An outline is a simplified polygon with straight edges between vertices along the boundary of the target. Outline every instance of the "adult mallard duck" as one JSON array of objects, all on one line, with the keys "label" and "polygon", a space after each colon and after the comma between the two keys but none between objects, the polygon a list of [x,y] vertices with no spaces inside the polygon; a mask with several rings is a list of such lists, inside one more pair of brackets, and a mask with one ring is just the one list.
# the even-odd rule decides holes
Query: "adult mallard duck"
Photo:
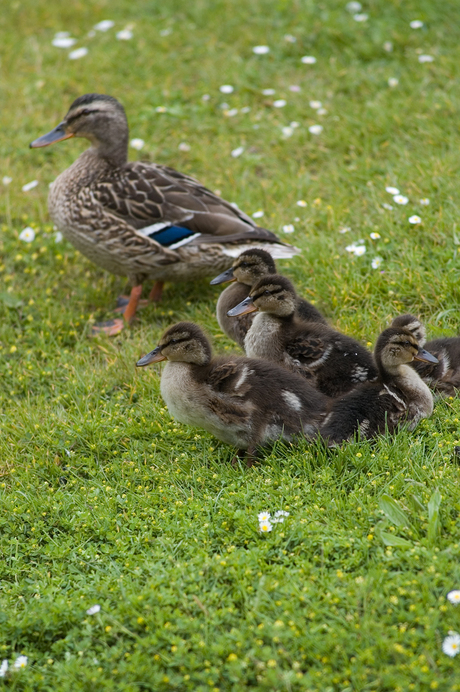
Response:
[{"label": "adult mallard duck", "polygon": [[417,338],[419,345],[423,346],[436,357],[438,363],[414,361],[411,365],[420,376],[438,395],[447,396],[456,396],[460,387],[460,337],[444,337],[432,340],[426,342],[426,331],[424,326],[417,317],[411,314],[397,316],[392,322],[392,326],[402,326],[406,328]]},{"label": "adult mallard duck", "polygon": [[379,373],[377,381],[365,383],[334,401],[321,427],[321,435],[330,444],[339,443],[352,438],[357,433],[363,438],[370,438],[387,430],[391,433],[404,423],[412,431],[421,419],[430,416],[433,410],[433,400],[430,390],[410,365],[414,360],[436,364],[437,360],[433,355],[421,348],[412,333],[403,327],[390,327],[381,333],[375,347],[374,355]]},{"label": "adult mallard duck", "polygon": [[[254,313],[248,313],[235,317],[229,317],[227,313],[247,297],[250,290],[262,277],[271,274],[276,274],[276,265],[270,253],[262,249],[252,248],[245,251],[233,261],[232,267],[209,282],[213,285],[232,282],[220,295],[216,307],[216,314],[219,325],[226,335],[243,347],[246,334],[250,327],[254,318]],[[320,312],[310,302],[298,297],[296,313],[300,318],[306,321],[312,321],[327,324],[326,320]]]},{"label": "adult mallard duck", "polygon": [[[32,148],[43,147],[75,136],[89,139],[92,145],[66,170],[55,180],[50,189],[48,201],[50,215],[57,227],[76,248],[97,264],[115,274],[128,277],[133,289],[123,317],[129,323],[135,315],[144,281],[156,280],[150,296],[153,301],[160,298],[164,282],[197,279],[228,267],[229,257],[237,256],[248,245],[271,247],[271,251],[285,257],[293,256],[298,250],[281,242],[272,232],[259,227],[241,211],[211,192],[194,179],[163,165],[127,161],[129,130],[123,106],[113,97],[100,94],[85,94],[73,102],[64,120],[51,131],[31,143]],[[123,327],[123,320],[116,320],[102,327],[109,334],[118,333]]]},{"label": "adult mallard duck", "polygon": [[367,349],[354,339],[335,330],[327,325],[316,322],[305,322],[296,315],[297,295],[291,282],[284,277],[277,275],[268,275],[262,279],[252,288],[248,297],[237,306],[227,313],[231,317],[254,311],[259,311],[245,337],[244,345],[246,356],[266,359],[277,363],[307,378],[318,390],[331,397],[336,397],[352,389],[364,381],[375,379],[377,372],[372,355]]},{"label": "adult mallard duck", "polygon": [[251,465],[256,448],[281,438],[289,440],[299,433],[309,437],[316,434],[329,399],[314,389],[302,378],[276,365],[263,361],[230,355],[213,358],[209,341],[201,329],[194,323],[182,322],[171,327],[163,334],[157,347],[137,362],[137,366],[145,366],[151,363],[167,360],[161,379],[161,393],[172,416],[182,423],[203,428],[225,442],[247,452],[248,465]]}]

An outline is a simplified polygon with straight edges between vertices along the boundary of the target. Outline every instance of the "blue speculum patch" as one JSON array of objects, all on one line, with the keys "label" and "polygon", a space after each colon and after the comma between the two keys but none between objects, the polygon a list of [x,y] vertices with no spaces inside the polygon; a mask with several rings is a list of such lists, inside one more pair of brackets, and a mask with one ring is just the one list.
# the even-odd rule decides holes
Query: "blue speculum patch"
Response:
[{"label": "blue speculum patch", "polygon": [[187,228],[178,226],[172,226],[153,232],[148,236],[163,246],[169,246],[180,241],[185,239],[190,236],[195,235],[195,232]]}]

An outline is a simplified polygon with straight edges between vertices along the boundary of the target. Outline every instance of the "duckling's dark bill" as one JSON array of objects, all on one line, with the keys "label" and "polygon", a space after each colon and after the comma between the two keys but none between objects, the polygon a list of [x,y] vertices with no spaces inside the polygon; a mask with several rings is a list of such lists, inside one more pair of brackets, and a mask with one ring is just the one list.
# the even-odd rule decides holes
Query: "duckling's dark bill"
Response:
[{"label": "duckling's dark bill", "polygon": [[29,146],[31,148],[38,148],[50,145],[50,144],[68,139],[75,135],[72,133],[66,133],[64,128],[63,123],[61,123],[52,130],[46,134],[33,141]]},{"label": "duckling's dark bill", "polygon": [[437,364],[440,362],[437,358],[427,351],[423,349],[420,349],[418,353],[414,356],[414,360],[415,360],[432,363]]},{"label": "duckling's dark bill", "polygon": [[258,308],[254,305],[253,300],[249,295],[248,297],[236,306],[228,311],[227,315],[231,317],[247,314],[258,310]]},{"label": "duckling's dark bill", "polygon": [[216,285],[224,283],[233,282],[237,281],[234,275],[233,271],[233,267],[232,267],[217,276],[210,281],[210,285]]},{"label": "duckling's dark bill", "polygon": [[166,356],[162,355],[160,347],[156,347],[154,350],[147,354],[139,360],[136,364],[137,367],[143,367],[149,365],[149,364],[166,360]]}]

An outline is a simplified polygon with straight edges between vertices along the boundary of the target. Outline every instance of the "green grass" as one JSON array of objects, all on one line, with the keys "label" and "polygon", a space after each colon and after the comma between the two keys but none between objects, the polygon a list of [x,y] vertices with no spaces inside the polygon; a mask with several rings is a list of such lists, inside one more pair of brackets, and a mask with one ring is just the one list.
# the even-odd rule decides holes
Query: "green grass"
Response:
[{"label": "green grass", "polygon": [[[73,99],[90,90],[116,95],[126,107],[133,137],[145,139],[146,148],[132,156],[168,164],[195,176],[249,213],[264,209],[263,224],[281,234],[283,224],[293,223],[296,231],[286,238],[302,248],[302,256],[281,266],[305,296],[315,301],[337,327],[371,344],[393,316],[409,309],[423,316],[431,336],[457,334],[459,318],[459,181],[458,126],[460,62],[458,2],[371,1],[363,7],[370,20],[357,24],[339,0],[293,2],[127,1],[70,3],[21,0],[2,8],[1,49],[0,175],[14,179],[0,188],[1,506],[0,659],[28,655],[28,667],[0,679],[0,685],[16,690],[218,691],[357,692],[460,691],[460,659],[443,655],[440,645],[450,629],[460,631],[460,609],[446,601],[446,592],[460,585],[460,502],[458,494],[460,401],[437,402],[433,416],[415,431],[327,452],[317,445],[277,446],[252,469],[230,467],[233,450],[203,432],[173,422],[159,394],[159,368],[136,372],[134,364],[171,322],[191,318],[208,329],[219,352],[234,347],[219,331],[213,312],[218,292],[206,282],[167,287],[162,306],[145,308],[133,328],[112,341],[88,338],[91,320],[105,318],[126,283],[99,270],[65,242],[55,243],[46,208],[47,184],[81,152],[86,144],[78,139],[31,152],[27,144],[59,123]],[[68,29],[90,51],[82,60],[69,61],[67,51],[51,46],[54,33]],[[257,512],[287,509],[291,515],[266,536],[258,532]],[[399,187],[411,202],[386,210],[388,184]],[[115,29],[86,38],[93,24],[108,17],[116,21]],[[344,247],[365,238],[366,255],[354,258]],[[249,112],[226,118],[219,104],[225,101],[233,108],[251,107]],[[28,245],[17,238],[27,224],[36,228],[36,239]],[[132,41],[116,41],[115,32],[134,22]],[[307,102],[320,99],[328,113],[319,117]],[[281,128],[298,121],[293,137],[283,140]],[[269,55],[254,56],[253,45],[269,44]],[[417,54],[433,54],[435,62],[420,65]],[[317,56],[316,66],[301,64],[302,55]],[[219,94],[222,83],[236,86],[232,95]],[[21,187],[35,178],[40,185],[25,194]],[[308,126],[322,123],[322,135],[310,135]],[[418,213],[424,223],[412,227],[407,218]],[[425,28],[410,30],[412,19],[423,19]],[[285,109],[271,107],[277,97],[288,100]],[[237,159],[229,153],[242,144],[246,151]],[[370,266],[376,255],[384,259],[378,271]],[[434,510],[437,488],[441,495],[439,517]],[[100,614],[85,614],[93,604],[101,604]],[[277,90],[274,98],[261,95],[265,87]],[[400,79],[397,88],[387,86],[391,76]],[[191,144],[189,153],[178,150],[180,142]]]}]

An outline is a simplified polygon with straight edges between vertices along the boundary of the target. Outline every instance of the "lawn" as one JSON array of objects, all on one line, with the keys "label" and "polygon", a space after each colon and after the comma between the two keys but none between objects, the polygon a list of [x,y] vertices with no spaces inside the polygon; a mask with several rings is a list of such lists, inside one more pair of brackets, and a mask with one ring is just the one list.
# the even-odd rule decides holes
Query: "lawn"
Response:
[{"label": "lawn", "polygon": [[[18,0],[4,4],[0,29],[1,107],[0,170],[0,307],[1,505],[0,660],[9,660],[9,669],[0,668],[0,686],[20,691],[162,691],[414,692],[460,690],[460,658],[444,654],[442,645],[450,630],[460,632],[460,608],[445,597],[460,586],[460,403],[456,398],[437,402],[433,416],[409,432],[326,452],[318,444],[276,445],[251,469],[231,467],[234,450],[205,433],[172,421],[159,393],[160,366],[136,372],[135,360],[154,347],[166,326],[186,318],[206,327],[218,352],[237,349],[219,330],[214,311],[219,290],[207,281],[166,286],[162,304],[143,308],[135,325],[114,339],[88,337],[93,321],[108,318],[127,282],[103,272],[56,235],[46,211],[47,186],[87,145],[76,139],[33,151],[27,144],[59,123],[74,98],[87,92],[110,93],[125,104],[132,136],[145,142],[129,156],[170,165],[196,177],[250,214],[263,211],[258,222],[303,249],[300,256],[279,266],[337,327],[371,345],[395,314],[411,311],[423,317],[430,337],[457,334],[459,319],[459,154],[460,7],[456,1],[370,0],[351,12],[342,0],[255,0],[85,1]],[[267,535],[259,531],[258,512],[289,512]],[[78,41],[63,49],[51,43],[62,30]],[[115,23],[104,32],[92,27],[107,18]],[[86,47],[86,55],[69,60],[70,52]],[[269,52],[253,53],[254,46],[269,46]]]}]

